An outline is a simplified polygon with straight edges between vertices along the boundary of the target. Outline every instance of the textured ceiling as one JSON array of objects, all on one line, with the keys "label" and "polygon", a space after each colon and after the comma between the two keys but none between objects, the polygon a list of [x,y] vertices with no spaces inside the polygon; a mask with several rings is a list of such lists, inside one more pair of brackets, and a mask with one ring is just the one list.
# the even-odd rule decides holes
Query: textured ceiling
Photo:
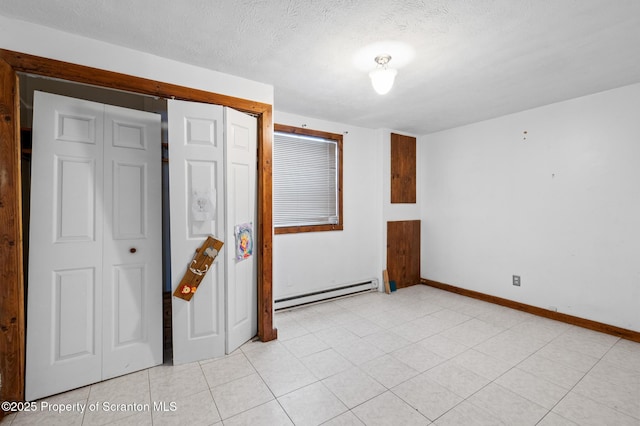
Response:
[{"label": "textured ceiling", "polygon": [[[129,2],[101,0],[0,0],[0,14],[273,85],[276,110],[372,128],[386,128],[417,134],[424,134],[629,84],[640,82],[640,0],[360,0],[138,0]],[[367,71],[374,68],[373,56],[387,49],[399,71],[394,88],[385,96],[376,95],[368,81]],[[383,48],[385,42],[395,42]]]}]

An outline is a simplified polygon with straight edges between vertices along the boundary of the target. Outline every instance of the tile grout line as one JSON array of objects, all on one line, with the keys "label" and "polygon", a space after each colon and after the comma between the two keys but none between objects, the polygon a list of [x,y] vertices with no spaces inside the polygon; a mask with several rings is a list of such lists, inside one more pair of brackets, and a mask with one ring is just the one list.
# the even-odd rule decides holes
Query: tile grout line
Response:
[{"label": "tile grout line", "polygon": [[[290,421],[295,426],[294,422],[290,415],[282,405],[280,401],[276,396],[272,388],[269,386],[260,373],[260,372],[249,358],[243,350],[243,354],[258,376],[269,390],[274,399]],[[260,405],[266,405],[268,402],[265,403]]]},{"label": "tile grout line", "polygon": [[[584,374],[572,387],[554,406],[551,411],[573,392],[574,392],[576,387],[580,384],[595,367],[602,362],[605,355],[611,351],[616,344],[622,340],[622,338],[618,337],[614,344],[602,355],[594,365],[590,367],[588,371],[584,373]],[[626,413],[619,410],[615,407],[611,407],[596,400],[594,400],[590,397],[577,393],[581,397],[589,400],[596,404],[601,405],[616,412],[620,414],[640,421],[640,418],[631,415]],[[565,418],[556,413],[553,413],[559,416]]]},{"label": "tile grout line", "polygon": [[[202,374],[208,389],[210,395],[219,418],[220,418],[220,423],[224,423],[223,422],[222,416],[218,407],[218,405],[213,394],[212,386],[210,384],[205,373],[204,372],[201,362],[198,362],[198,366]],[[211,361],[214,362],[216,361]]]}]

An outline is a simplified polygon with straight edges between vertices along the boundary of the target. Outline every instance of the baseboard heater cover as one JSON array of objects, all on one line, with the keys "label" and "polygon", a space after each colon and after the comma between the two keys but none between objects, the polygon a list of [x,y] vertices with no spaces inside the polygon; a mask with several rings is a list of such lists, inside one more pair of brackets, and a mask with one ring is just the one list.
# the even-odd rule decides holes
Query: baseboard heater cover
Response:
[{"label": "baseboard heater cover", "polygon": [[289,309],[331,300],[362,293],[374,291],[378,291],[378,279],[374,278],[366,281],[343,285],[338,287],[326,289],[299,295],[282,298],[274,301],[274,311]]}]

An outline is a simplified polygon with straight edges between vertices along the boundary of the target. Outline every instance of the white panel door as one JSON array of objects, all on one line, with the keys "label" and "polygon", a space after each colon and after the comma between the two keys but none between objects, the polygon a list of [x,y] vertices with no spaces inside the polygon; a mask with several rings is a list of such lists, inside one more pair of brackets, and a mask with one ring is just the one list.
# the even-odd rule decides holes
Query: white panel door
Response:
[{"label": "white panel door", "polygon": [[[117,367],[105,366],[108,377],[162,363],[161,280],[154,270],[161,271],[160,244],[148,236],[161,234],[160,224],[159,172],[154,177],[152,162],[160,163],[159,116],[152,130],[146,129],[147,121],[140,123],[128,117],[123,121],[133,128],[144,129],[145,137],[158,137],[153,142],[145,138],[144,147],[134,148],[151,155],[141,162],[128,162],[139,169],[145,163],[146,174],[138,184],[138,189],[144,187],[144,194],[114,190],[112,183],[119,180],[118,187],[123,188],[123,176],[114,175],[112,162],[119,157],[115,155],[106,162],[104,105],[37,92],[34,96],[34,112],[27,318],[27,342],[25,398],[31,400],[103,380],[104,362],[114,362]],[[119,362],[111,356],[112,327],[104,322],[105,318],[116,318],[125,327],[118,330],[130,339],[125,344],[136,348],[127,354],[129,366]],[[137,253],[119,250],[120,238],[136,227],[131,210],[144,203],[144,213],[138,216],[138,229],[145,228],[145,235],[135,235]],[[110,301],[113,291],[113,270],[119,268],[126,270],[121,292],[137,288],[138,294],[127,295],[125,303],[114,304]],[[121,231],[111,229],[125,218],[127,223]],[[119,192],[116,197],[106,198],[106,193]],[[122,214],[115,221],[113,214]],[[123,245],[130,249],[128,239]],[[116,199],[120,210],[114,206]],[[136,269],[144,274],[131,272]]]},{"label": "white panel door", "polygon": [[103,277],[103,380],[159,364],[163,362],[162,313],[162,290],[161,161],[161,119],[159,115],[146,112],[105,105],[105,122],[104,159],[105,175],[103,196],[105,216],[104,228]]},{"label": "white panel door", "polygon": [[[227,327],[226,333],[227,339],[226,352],[230,353],[257,334],[257,244],[256,201],[257,197],[256,184],[257,158],[257,119],[229,108],[225,108],[226,146],[226,177],[227,256],[226,267],[227,277],[226,281],[227,293],[226,305]],[[243,258],[237,254],[236,237],[238,226],[250,224],[253,242],[252,253],[249,257]]]},{"label": "white panel door", "polygon": [[27,340],[25,400],[32,400],[101,380],[102,368],[102,268],[103,234],[102,228],[103,214],[98,198],[102,190],[103,180],[102,146],[103,142],[103,110],[101,105],[88,102],[59,99],[51,95],[35,92],[34,99],[31,205],[27,310]]},{"label": "white panel door", "polygon": [[[172,293],[177,287],[198,248],[209,234],[229,245],[225,238],[224,195],[224,176],[223,109],[219,106],[172,100],[168,100],[169,150]],[[224,270],[226,250],[222,250],[203,279],[192,299],[188,301],[172,297],[173,361],[175,365],[225,355],[224,320]]]}]

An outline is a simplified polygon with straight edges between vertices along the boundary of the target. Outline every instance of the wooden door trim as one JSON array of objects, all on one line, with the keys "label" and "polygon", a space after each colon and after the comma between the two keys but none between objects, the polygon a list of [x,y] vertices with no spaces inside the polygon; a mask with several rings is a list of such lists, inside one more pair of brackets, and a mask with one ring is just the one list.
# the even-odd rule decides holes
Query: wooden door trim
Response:
[{"label": "wooden door trim", "polygon": [[0,401],[22,401],[24,394],[24,359],[25,355],[24,288],[22,256],[23,249],[21,215],[19,108],[19,96],[17,72],[38,75],[146,95],[227,106],[256,116],[258,120],[258,210],[259,222],[257,236],[259,240],[258,263],[258,336],[263,341],[277,339],[277,331],[273,326],[272,285],[272,158],[272,105],[177,85],[61,61],[0,49],[0,60],[4,62],[0,79],[0,180],[0,275],[3,283],[0,292],[0,372],[3,382]]},{"label": "wooden door trim", "polygon": [[[0,59],[0,372],[2,383],[0,387],[0,402],[22,401],[24,393],[25,335],[24,301],[22,243],[21,183],[19,129],[19,97],[18,81],[16,73],[10,65]],[[0,418],[7,414],[0,408]]]}]

